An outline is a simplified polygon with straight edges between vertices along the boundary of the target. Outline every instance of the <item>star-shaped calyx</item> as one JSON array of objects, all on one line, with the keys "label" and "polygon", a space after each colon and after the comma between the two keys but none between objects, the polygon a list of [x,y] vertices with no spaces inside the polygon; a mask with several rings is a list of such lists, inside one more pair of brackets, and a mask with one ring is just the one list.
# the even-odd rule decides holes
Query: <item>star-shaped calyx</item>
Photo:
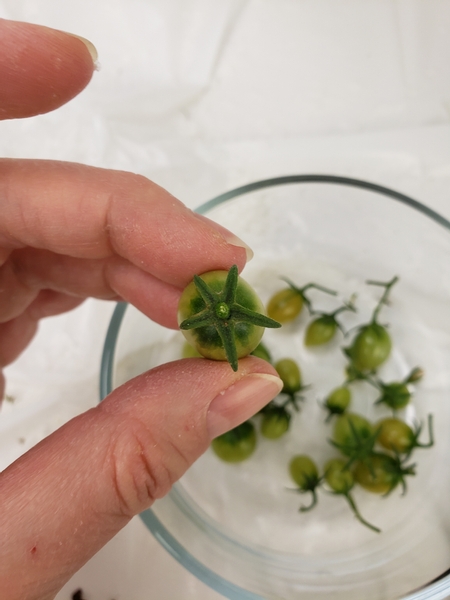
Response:
[{"label": "star-shaped calyx", "polygon": [[[180,329],[189,330],[206,327],[213,327],[217,333],[222,343],[225,352],[226,358],[235,372],[238,368],[238,352],[236,346],[236,326],[242,323],[263,328],[276,328],[281,327],[280,323],[236,301],[239,279],[237,266],[233,265],[227,275],[223,287],[219,292],[215,290],[199,276],[194,276],[193,283],[204,304],[204,308],[180,322]],[[249,347],[248,354],[255,348]]]}]

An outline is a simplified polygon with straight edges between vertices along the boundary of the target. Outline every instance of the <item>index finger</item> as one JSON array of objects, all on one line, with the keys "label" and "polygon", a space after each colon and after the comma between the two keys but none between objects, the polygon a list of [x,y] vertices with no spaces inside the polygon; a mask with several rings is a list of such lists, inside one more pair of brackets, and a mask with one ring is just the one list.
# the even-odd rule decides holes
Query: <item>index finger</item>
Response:
[{"label": "index finger", "polygon": [[245,263],[248,249],[244,243],[227,231],[188,209],[168,192],[144,177],[125,172],[102,169],[77,164],[52,161],[20,160],[2,159],[0,163],[0,203],[2,218],[0,225],[0,246],[4,248],[3,261],[9,252],[19,248],[30,247],[82,259],[103,259],[117,255],[164,282],[179,287],[184,287],[195,274],[217,269],[227,269],[236,263],[241,270]]},{"label": "index finger", "polygon": [[96,51],[92,44],[83,38],[45,27],[32,24],[0,19],[0,119],[27,117],[48,112],[66,103],[80,92],[90,81],[95,67]]}]

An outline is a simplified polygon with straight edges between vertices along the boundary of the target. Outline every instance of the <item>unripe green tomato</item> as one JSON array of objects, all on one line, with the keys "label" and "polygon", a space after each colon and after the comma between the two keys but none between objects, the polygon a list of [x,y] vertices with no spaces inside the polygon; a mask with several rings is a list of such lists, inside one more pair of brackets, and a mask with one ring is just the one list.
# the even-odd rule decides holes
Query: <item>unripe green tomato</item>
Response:
[{"label": "unripe green tomato", "polygon": [[402,481],[402,469],[398,465],[394,458],[384,453],[377,453],[372,455],[369,459],[357,463],[353,471],[354,478],[357,483],[367,491],[377,494],[387,494],[397,486]]},{"label": "unripe green tomato", "polygon": [[325,315],[310,322],[306,330],[304,342],[306,346],[314,346],[326,344],[334,337],[337,329],[337,325],[335,319],[329,316]]},{"label": "unripe green tomato", "polygon": [[334,427],[334,432],[333,441],[341,446],[340,451],[345,455],[350,456],[360,448],[361,444],[373,437],[374,433],[373,425],[364,417],[355,413],[345,413],[337,417]]},{"label": "unripe green tomato", "polygon": [[212,441],[211,446],[216,455],[225,462],[235,463],[244,461],[252,455],[255,450],[257,441],[254,425],[251,422],[247,421],[237,427],[224,434],[219,436]]},{"label": "unripe green tomato", "polygon": [[351,400],[351,392],[349,388],[345,386],[340,386],[342,387],[335,388],[327,397],[325,401],[325,407],[333,414],[341,414],[345,412],[349,405]]},{"label": "unripe green tomato", "polygon": [[290,287],[279,291],[272,296],[267,306],[267,315],[271,318],[281,323],[287,323],[293,321],[300,313],[303,307],[304,301],[302,295]]},{"label": "unripe green tomato", "polygon": [[290,423],[290,415],[284,410],[273,409],[263,414],[261,425],[261,434],[268,439],[278,439],[284,435],[288,431]]},{"label": "unripe green tomato", "polygon": [[265,345],[261,342],[260,342],[256,348],[251,352],[252,355],[260,358],[270,363],[272,359],[270,354],[268,350]]},{"label": "unripe green tomato", "polygon": [[356,368],[361,371],[369,371],[374,370],[387,360],[390,354],[392,345],[390,336],[385,327],[376,323],[371,323],[361,328],[354,340],[350,349],[350,355],[353,363]]},{"label": "unripe green tomato", "polygon": [[202,357],[202,355],[190,344],[186,341],[183,345],[182,354],[182,358],[193,358]]},{"label": "unripe green tomato", "polygon": [[377,440],[381,446],[388,450],[401,454],[409,453],[413,449],[416,444],[416,435],[410,426],[404,422],[394,417],[390,417],[380,420],[376,427],[379,431],[377,438]]},{"label": "unripe green tomato", "polygon": [[[189,343],[204,357],[215,360],[227,360],[226,353],[221,339],[215,327],[210,325],[181,331]],[[234,328],[234,334],[237,353],[238,358],[246,356],[252,352],[258,345],[264,333],[264,328],[250,323],[238,322]],[[205,307],[205,302],[196,288],[195,283],[191,282],[183,291],[178,306],[178,324],[202,311]],[[264,315],[265,309],[255,290],[239,276],[235,301],[242,306]],[[210,287],[212,291],[217,293],[222,291],[229,271],[212,271],[200,275],[201,279]]]},{"label": "unripe green tomato", "polygon": [[325,480],[330,488],[335,492],[339,494],[346,494],[351,490],[354,485],[354,479],[351,471],[345,468],[347,462],[339,458],[335,458],[328,461],[324,466]]},{"label": "unripe green tomato", "polygon": [[274,366],[283,383],[282,393],[293,394],[299,391],[302,386],[301,370],[295,361],[289,358],[279,360]]},{"label": "unripe green tomato", "polygon": [[289,464],[289,472],[293,480],[301,490],[308,490],[312,487],[312,482],[318,483],[317,482],[319,478],[317,466],[313,460],[308,455],[296,455],[291,460]]}]

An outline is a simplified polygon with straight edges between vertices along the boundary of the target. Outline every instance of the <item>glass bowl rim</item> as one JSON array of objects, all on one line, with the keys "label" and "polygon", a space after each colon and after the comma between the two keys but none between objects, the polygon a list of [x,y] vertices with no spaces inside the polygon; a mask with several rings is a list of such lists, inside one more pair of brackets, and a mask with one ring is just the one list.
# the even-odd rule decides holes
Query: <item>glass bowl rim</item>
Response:
[{"label": "glass bowl rim", "polygon": [[[342,176],[322,174],[304,174],[302,175],[288,175],[260,180],[234,188],[213,198],[197,207],[194,211],[200,214],[204,214],[219,205],[233,198],[264,188],[300,183],[317,183],[334,184],[362,189],[389,197],[418,211],[446,229],[450,232],[450,221],[429,207],[406,195],[387,187],[365,180]],[[261,596],[249,592],[225,579],[204,565],[187,551],[164,526],[150,508],[138,515],[157,540],[175,559],[198,579],[214,590],[231,600],[264,600]],[[118,302],[115,308],[108,327],[102,352],[99,383],[100,402],[112,391],[115,349],[120,329],[128,304],[124,302]],[[434,580],[406,596],[401,600],[445,600],[450,590],[450,568]]]}]

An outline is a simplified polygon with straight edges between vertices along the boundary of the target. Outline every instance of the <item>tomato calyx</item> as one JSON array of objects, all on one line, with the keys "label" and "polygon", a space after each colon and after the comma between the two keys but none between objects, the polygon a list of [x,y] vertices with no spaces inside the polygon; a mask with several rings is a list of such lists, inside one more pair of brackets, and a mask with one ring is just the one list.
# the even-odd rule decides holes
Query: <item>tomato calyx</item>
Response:
[{"label": "tomato calyx", "polygon": [[366,381],[374,387],[380,392],[380,397],[375,401],[375,405],[384,404],[393,410],[394,412],[407,406],[411,398],[411,392],[407,385],[413,382],[418,382],[423,376],[423,370],[419,367],[415,367],[403,380],[385,383],[374,374],[364,374],[360,372],[357,374],[357,378]]},{"label": "tomato calyx", "polygon": [[364,462],[372,456],[374,452],[374,448],[378,437],[379,428],[374,430],[368,421],[366,426],[365,419],[353,413],[349,413],[340,416],[336,423],[335,432],[335,436],[338,435],[339,427],[343,425],[348,427],[348,431],[346,435],[340,435],[342,442],[335,439],[329,439],[329,443],[339,450],[340,452],[349,458],[344,467],[348,469],[356,462]]},{"label": "tomato calyx", "polygon": [[193,281],[198,292],[205,304],[205,308],[199,312],[183,320],[180,324],[180,329],[187,330],[210,326],[215,328],[223,345],[226,357],[233,370],[238,371],[238,357],[235,340],[235,324],[240,323],[247,323],[261,327],[276,328],[282,327],[280,323],[262,314],[236,303],[236,295],[239,275],[237,266],[233,265],[227,275],[223,288],[220,292],[213,291],[207,283],[198,275],[194,276]]}]

